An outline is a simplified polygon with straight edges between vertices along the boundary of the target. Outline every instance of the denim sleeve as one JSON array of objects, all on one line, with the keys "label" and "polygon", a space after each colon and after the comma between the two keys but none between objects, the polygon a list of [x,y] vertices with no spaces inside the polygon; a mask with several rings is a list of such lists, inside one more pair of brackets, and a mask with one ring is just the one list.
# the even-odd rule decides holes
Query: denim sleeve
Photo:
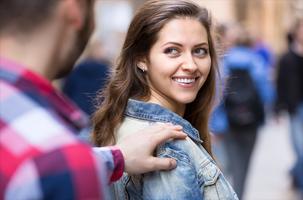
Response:
[{"label": "denim sleeve", "polygon": [[177,166],[174,170],[168,171],[159,171],[151,173],[144,175],[143,180],[144,184],[143,191],[143,198],[146,200],[185,200],[183,199],[199,200],[203,199],[203,194],[201,188],[202,183],[200,183],[197,174],[196,170],[191,162],[190,158],[186,154],[185,152],[167,147],[159,151],[158,157],[169,157],[173,158],[177,160]]}]

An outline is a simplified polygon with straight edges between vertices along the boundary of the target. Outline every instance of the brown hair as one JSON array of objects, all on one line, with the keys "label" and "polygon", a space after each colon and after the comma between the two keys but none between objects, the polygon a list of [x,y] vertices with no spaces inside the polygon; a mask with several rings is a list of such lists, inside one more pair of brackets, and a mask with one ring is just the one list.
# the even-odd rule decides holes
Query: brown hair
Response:
[{"label": "brown hair", "polygon": [[0,33],[26,33],[41,25],[43,23],[50,17],[53,11],[55,6],[58,4],[59,0],[46,0],[48,1],[40,0],[28,0],[30,1],[22,0],[0,0]]},{"label": "brown hair", "polygon": [[188,120],[195,128],[199,130],[201,139],[204,141],[203,146],[211,154],[210,139],[208,128],[208,121],[214,97],[215,89],[215,73],[217,70],[217,58],[211,31],[211,18],[207,10],[189,1],[183,0],[151,0],[144,3],[142,7],[137,12],[132,21],[128,30],[124,44],[116,67],[107,87],[100,97],[103,101],[100,107],[96,112],[93,118],[93,138],[96,145],[100,146],[112,144],[116,141],[114,135],[117,127],[124,119],[124,112],[129,98],[142,99],[148,99],[150,95],[150,91],[146,79],[141,70],[138,69],[137,64],[142,57],[147,57],[151,48],[158,39],[158,34],[165,24],[173,19],[181,17],[189,17],[197,20],[205,27],[208,37],[209,50],[212,62],[211,66],[211,70],[206,81],[198,93],[196,99],[192,102],[186,105],[184,119]]}]

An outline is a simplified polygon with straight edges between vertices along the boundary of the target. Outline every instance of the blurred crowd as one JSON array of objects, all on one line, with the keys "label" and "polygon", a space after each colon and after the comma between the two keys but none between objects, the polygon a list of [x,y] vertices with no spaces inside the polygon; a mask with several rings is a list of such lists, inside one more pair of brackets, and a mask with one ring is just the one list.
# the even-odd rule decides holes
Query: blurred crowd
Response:
[{"label": "blurred crowd", "polygon": [[[290,170],[290,174],[292,185],[295,190],[302,191],[303,166],[302,162],[303,158],[302,154],[303,140],[303,117],[302,113],[303,91],[303,20],[299,17],[285,38],[288,42],[288,49],[281,55],[274,55],[270,47],[263,41],[257,38],[252,37],[252,34],[242,26],[236,24],[228,25],[219,25],[217,30],[219,34],[219,48],[223,49],[220,66],[221,73],[218,96],[218,104],[214,111],[210,126],[213,133],[213,138],[214,150],[224,172],[230,179],[240,199],[243,197],[248,170],[250,165],[251,157],[256,141],[260,127],[264,126],[266,122],[273,118],[279,122],[279,116],[283,110],[289,114],[290,128],[290,135],[296,159],[294,166]],[[248,72],[251,80],[246,80],[244,72]],[[255,93],[249,84],[254,84]],[[262,109],[257,106],[257,102],[261,103]],[[237,113],[237,118],[232,113]]]}]

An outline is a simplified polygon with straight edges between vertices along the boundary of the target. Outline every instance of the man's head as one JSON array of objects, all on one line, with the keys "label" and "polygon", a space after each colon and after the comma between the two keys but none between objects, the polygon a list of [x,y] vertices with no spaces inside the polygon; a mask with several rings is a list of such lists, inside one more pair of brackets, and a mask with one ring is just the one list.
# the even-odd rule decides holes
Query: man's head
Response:
[{"label": "man's head", "polygon": [[21,38],[31,44],[34,44],[38,35],[43,37],[45,42],[39,44],[40,48],[49,44],[53,44],[52,51],[48,51],[51,62],[49,65],[57,65],[52,67],[53,72],[52,79],[62,77],[68,73],[84,49],[86,45],[93,28],[93,6],[94,0],[27,0],[0,0],[0,38],[12,38],[17,40]]},{"label": "man's head", "polygon": [[57,4],[61,0],[46,0],[48,1],[34,0],[27,1],[21,0],[0,0],[0,33],[5,34],[14,33],[12,34],[21,33],[26,33],[30,32],[40,26],[51,17]]}]

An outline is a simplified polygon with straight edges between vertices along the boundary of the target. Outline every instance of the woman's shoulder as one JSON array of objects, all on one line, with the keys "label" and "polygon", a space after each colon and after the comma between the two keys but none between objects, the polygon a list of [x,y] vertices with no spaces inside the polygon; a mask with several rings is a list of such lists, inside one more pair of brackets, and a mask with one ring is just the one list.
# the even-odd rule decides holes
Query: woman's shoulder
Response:
[{"label": "woman's shoulder", "polygon": [[139,119],[130,117],[125,117],[122,123],[117,127],[116,132],[116,136],[118,140],[123,137],[127,136],[131,134],[136,133],[141,130],[151,125],[152,125],[152,123],[146,120]]}]

